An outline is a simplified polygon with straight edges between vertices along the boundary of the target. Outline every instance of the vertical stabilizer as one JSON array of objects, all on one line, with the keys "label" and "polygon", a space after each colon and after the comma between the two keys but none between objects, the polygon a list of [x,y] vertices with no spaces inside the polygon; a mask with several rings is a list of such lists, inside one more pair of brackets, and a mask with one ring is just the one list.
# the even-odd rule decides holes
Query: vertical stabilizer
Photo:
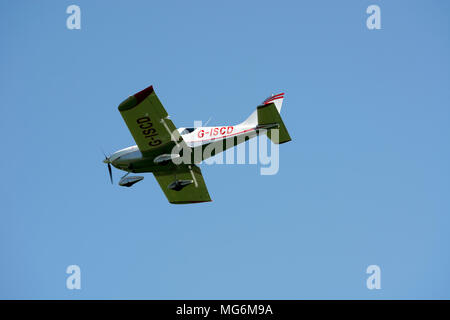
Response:
[{"label": "vertical stabilizer", "polygon": [[[273,103],[277,109],[278,113],[281,113],[281,110],[284,98],[284,93],[278,93],[280,94],[273,95],[273,94],[267,98],[262,102],[262,105],[267,105]],[[241,123],[243,125],[254,126],[258,125],[258,114],[256,110],[245,120],[245,121]]]},{"label": "vertical stabilizer", "polygon": [[279,93],[281,94],[273,95],[264,100],[263,104],[266,105],[272,103],[274,103],[276,108],[281,115],[282,102],[283,104],[284,97],[284,93]]}]

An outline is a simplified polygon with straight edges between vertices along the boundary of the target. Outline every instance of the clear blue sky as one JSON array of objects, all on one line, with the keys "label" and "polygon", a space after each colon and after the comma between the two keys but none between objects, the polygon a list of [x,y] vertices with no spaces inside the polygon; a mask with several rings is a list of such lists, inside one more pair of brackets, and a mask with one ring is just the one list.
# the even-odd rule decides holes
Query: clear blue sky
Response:
[{"label": "clear blue sky", "polygon": [[[230,299],[330,299],[450,298],[450,58],[450,2],[446,1],[166,1],[4,1],[0,1],[0,59],[1,135],[0,298],[43,298]],[[213,202],[199,205],[170,206],[151,174],[131,189],[109,185],[106,166],[102,162],[101,147],[108,153],[135,144],[116,107],[123,99],[153,83],[156,91],[175,124],[181,127],[212,117],[211,125],[233,124],[244,120],[265,97],[272,93],[286,92],[282,114],[293,141],[280,147],[280,172],[273,176],[261,176],[257,165],[221,165],[201,167]],[[80,265],[82,273],[82,289],[69,291],[65,286],[67,265]],[[367,290],[365,269],[373,263],[382,267],[381,290]],[[71,3],[81,6],[81,30],[66,29],[66,9]],[[372,4],[380,5],[382,30],[366,29],[366,8]],[[116,182],[122,173],[114,169]]]}]

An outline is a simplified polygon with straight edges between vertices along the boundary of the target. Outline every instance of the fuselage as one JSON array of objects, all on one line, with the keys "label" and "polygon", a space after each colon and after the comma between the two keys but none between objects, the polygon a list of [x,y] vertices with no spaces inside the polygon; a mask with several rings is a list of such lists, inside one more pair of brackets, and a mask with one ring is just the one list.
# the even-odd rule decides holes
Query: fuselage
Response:
[{"label": "fuselage", "polygon": [[[193,159],[193,163],[197,163],[248,140],[254,137],[258,134],[258,127],[254,125],[238,124],[240,125],[228,126],[202,127],[194,128],[178,128],[177,130],[188,147],[192,150],[192,154],[201,155]],[[117,151],[109,157],[110,163],[115,167],[124,171],[137,173],[140,172],[151,172],[157,170],[161,165],[154,162],[155,158],[161,154],[149,154],[143,155],[140,151],[138,147],[135,145]]]}]

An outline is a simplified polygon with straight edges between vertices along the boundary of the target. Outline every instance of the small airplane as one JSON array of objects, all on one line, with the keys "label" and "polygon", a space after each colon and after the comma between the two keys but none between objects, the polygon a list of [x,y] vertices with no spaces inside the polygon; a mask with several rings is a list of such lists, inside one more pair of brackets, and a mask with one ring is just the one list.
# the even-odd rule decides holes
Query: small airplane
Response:
[{"label": "small airplane", "polygon": [[[102,161],[107,164],[111,183],[113,183],[111,165],[116,168],[127,172],[119,181],[119,186],[130,187],[145,178],[141,176],[128,176],[129,173],[137,173],[152,172],[170,203],[177,204],[199,203],[212,201],[209,194],[200,169],[196,164],[207,158],[265,132],[273,143],[280,144],[291,140],[287,130],[281,118],[280,113],[285,93],[270,96],[242,123],[235,125],[189,128],[176,128],[154,91],[153,86],[151,86],[129,97],[120,104],[118,108],[137,145],[121,149]],[[208,146],[213,152],[207,153],[203,152]],[[271,130],[276,130],[278,134],[273,134]]]}]

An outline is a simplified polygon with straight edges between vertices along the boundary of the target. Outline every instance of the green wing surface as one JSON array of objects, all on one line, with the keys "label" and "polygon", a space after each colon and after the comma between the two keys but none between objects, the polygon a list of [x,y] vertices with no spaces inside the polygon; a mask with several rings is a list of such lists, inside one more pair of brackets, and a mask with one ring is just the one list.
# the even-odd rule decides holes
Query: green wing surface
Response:
[{"label": "green wing surface", "polygon": [[154,91],[152,85],[130,97],[121,103],[118,108],[140,151],[144,154],[150,151],[162,148],[167,149],[172,146],[181,141],[182,139],[172,121],[168,118],[168,114]]},{"label": "green wing surface", "polygon": [[[212,201],[209,194],[200,169],[197,165],[184,165],[178,167],[176,171],[169,171],[155,172],[153,173],[169,202],[175,204],[182,204],[206,202]],[[189,180],[193,182],[178,191],[170,189],[168,186],[176,180]]]}]

